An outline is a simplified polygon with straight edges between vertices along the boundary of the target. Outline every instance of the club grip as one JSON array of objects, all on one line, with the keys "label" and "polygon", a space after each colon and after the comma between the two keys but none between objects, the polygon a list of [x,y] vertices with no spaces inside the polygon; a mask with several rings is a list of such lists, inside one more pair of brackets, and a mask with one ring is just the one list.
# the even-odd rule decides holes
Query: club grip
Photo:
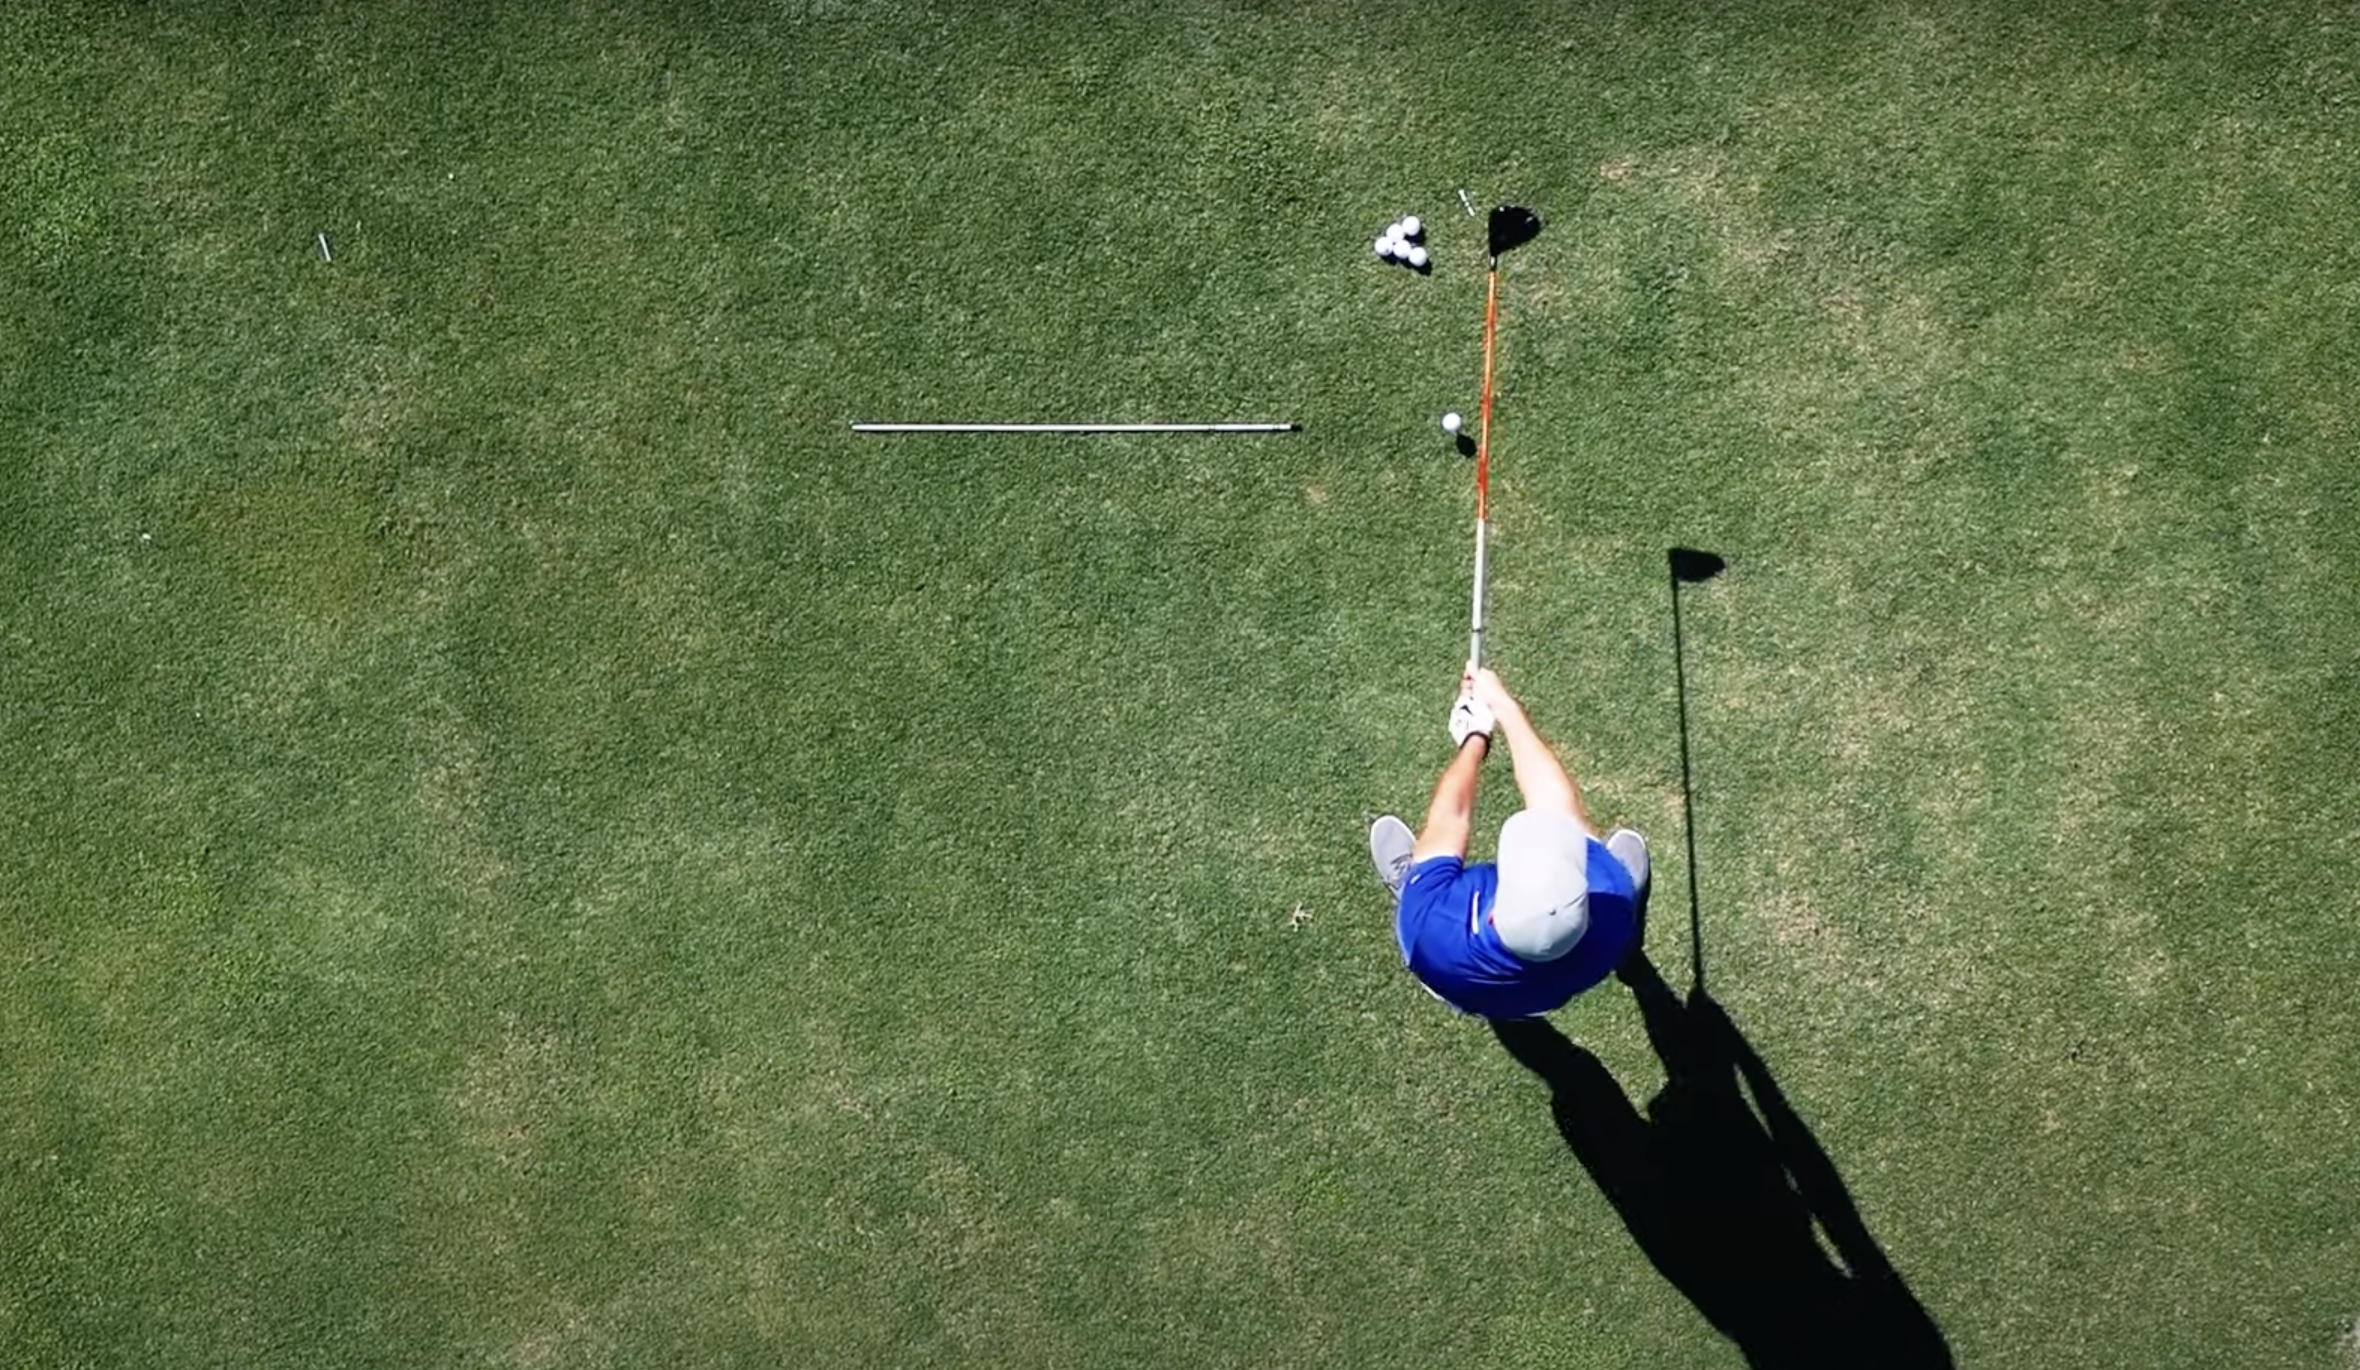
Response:
[{"label": "club grip", "polygon": [[1475,558],[1472,597],[1470,646],[1467,668],[1470,673],[1481,665],[1483,636],[1485,628],[1485,605],[1487,574],[1487,522],[1479,519],[1476,526]]}]

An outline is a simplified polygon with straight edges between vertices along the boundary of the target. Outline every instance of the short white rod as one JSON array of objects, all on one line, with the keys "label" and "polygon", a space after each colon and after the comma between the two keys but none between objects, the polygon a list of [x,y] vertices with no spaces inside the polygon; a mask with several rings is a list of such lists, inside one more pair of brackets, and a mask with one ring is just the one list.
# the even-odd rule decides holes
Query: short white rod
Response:
[{"label": "short white rod", "polygon": [[864,433],[1279,433],[1297,431],[1298,425],[1291,423],[1236,422],[1220,423],[900,423],[852,422],[851,430]]}]

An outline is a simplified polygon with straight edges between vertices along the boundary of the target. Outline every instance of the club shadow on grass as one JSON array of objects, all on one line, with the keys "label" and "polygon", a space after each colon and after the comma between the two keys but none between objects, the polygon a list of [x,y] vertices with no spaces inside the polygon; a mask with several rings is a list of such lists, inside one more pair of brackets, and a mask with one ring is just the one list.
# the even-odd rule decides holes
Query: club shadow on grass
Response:
[{"label": "club shadow on grass", "polygon": [[1540,1018],[1498,1023],[1492,1029],[1507,1052],[1549,1086],[1555,1126],[1572,1154],[1603,1192],[1648,1260],[1759,1370],[1843,1367],[1950,1367],[1954,1362],[1941,1332],[1867,1230],[1832,1162],[1728,1014],[1699,987],[1683,1001],[1641,953],[1620,971],[1640,1004],[1650,1042],[1665,1067],[1668,1082],[1641,1112],[1599,1060]]}]

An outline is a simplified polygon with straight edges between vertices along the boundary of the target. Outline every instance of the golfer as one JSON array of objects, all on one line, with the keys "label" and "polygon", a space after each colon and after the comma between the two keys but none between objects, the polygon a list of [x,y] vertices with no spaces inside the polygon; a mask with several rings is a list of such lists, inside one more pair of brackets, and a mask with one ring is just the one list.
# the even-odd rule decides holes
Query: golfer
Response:
[{"label": "golfer", "polygon": [[[1397,937],[1406,965],[1428,990],[1461,1013],[1502,1021],[1548,1013],[1609,975],[1637,943],[1650,869],[1646,844],[1637,832],[1621,828],[1601,842],[1590,823],[1579,788],[1494,672],[1480,668],[1466,677],[1448,722],[1456,753],[1437,783],[1423,826],[1414,838],[1401,820],[1388,814],[1372,825],[1369,847],[1379,875],[1398,900]],[[1466,864],[1479,777],[1495,729],[1505,735],[1524,807],[1500,831],[1497,863]]]}]

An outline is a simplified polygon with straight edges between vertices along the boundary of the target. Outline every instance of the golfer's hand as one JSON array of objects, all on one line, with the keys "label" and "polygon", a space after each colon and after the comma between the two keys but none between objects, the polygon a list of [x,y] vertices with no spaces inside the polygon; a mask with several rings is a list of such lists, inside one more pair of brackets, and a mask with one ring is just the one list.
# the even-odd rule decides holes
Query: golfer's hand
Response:
[{"label": "golfer's hand", "polygon": [[1452,707],[1448,721],[1448,730],[1455,747],[1463,747],[1468,739],[1479,734],[1488,737],[1496,725],[1492,710],[1471,696],[1462,694]]},{"label": "golfer's hand", "polygon": [[1511,711],[1519,707],[1495,672],[1488,668],[1479,667],[1464,678],[1463,694],[1471,698],[1495,716]]}]

